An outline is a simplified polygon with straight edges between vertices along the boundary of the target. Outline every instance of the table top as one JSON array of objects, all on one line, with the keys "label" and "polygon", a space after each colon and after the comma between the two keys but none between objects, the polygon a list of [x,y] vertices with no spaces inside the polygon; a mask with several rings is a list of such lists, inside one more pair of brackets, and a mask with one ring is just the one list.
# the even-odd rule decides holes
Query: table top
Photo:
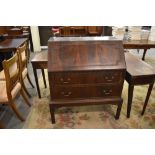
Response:
[{"label": "table top", "polygon": [[46,52],[42,52],[35,54],[35,55],[31,61],[33,63],[47,62],[48,62],[48,56],[47,58],[48,53]]},{"label": "table top", "polygon": [[13,39],[5,39],[4,41],[0,42],[0,52],[6,52],[10,50],[14,50],[13,51],[15,50],[28,40],[28,38],[17,38]]},{"label": "table top", "polygon": [[148,48],[146,47],[151,48],[155,48],[155,41],[145,40],[126,40],[128,41],[123,41],[123,45],[125,49],[126,48],[130,47],[128,48],[132,47],[130,48],[135,47],[135,48],[138,47],[146,48],[144,47]]},{"label": "table top", "polygon": [[131,54],[127,52],[125,54],[126,65],[127,67],[127,72],[133,76],[142,76],[155,75],[155,69],[150,65],[138,58]]},{"label": "table top", "polygon": [[26,32],[23,32],[25,33],[15,35],[11,34],[3,34],[3,37],[7,39],[18,38],[29,38],[30,33]]}]

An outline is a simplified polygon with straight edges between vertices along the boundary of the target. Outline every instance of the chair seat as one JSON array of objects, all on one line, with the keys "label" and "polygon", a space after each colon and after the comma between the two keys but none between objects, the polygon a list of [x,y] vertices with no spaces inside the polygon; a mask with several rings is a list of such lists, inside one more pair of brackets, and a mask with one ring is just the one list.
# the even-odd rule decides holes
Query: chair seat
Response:
[{"label": "chair seat", "polygon": [[[0,81],[0,103],[7,103],[8,101],[8,99],[6,87],[6,82],[4,81]],[[12,98],[14,99],[19,92],[21,88],[21,84],[18,82],[11,92]]]},{"label": "chair seat", "polygon": [[24,79],[25,79],[26,76],[28,72],[27,68],[25,68],[22,73],[23,80]]},{"label": "chair seat", "polygon": [[0,73],[0,80],[4,80],[3,81],[5,80],[5,76],[4,71],[3,69]]}]

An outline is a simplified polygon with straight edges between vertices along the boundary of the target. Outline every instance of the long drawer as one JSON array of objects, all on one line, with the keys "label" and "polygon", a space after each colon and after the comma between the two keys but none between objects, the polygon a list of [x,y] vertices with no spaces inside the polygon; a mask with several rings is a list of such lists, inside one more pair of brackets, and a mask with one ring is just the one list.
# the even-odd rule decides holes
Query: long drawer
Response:
[{"label": "long drawer", "polygon": [[95,84],[104,83],[120,83],[122,79],[122,76],[123,72],[121,71],[104,71],[100,72],[94,72],[96,73],[90,72],[76,72],[72,73],[74,72],[68,73],[53,73],[53,78],[55,80],[51,82],[54,84],[62,85],[67,84],[65,85],[70,84],[90,84],[97,83]]},{"label": "long drawer", "polygon": [[122,88],[121,85],[112,85],[108,84],[110,85],[97,85],[81,86],[60,86],[56,85],[51,88],[51,93],[52,99],[66,99],[81,98],[85,98],[102,97],[119,96],[121,95]]}]

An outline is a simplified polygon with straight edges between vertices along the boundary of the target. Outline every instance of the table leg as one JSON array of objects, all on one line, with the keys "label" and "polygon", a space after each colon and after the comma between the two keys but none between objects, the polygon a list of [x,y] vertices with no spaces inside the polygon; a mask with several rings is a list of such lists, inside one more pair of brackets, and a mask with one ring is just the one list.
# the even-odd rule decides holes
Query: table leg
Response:
[{"label": "table leg", "polygon": [[143,108],[141,115],[143,115],[145,111],[146,107],[148,103],[149,98],[154,84],[153,82],[151,85],[150,83],[147,94]]},{"label": "table leg", "polygon": [[33,67],[33,70],[36,84],[38,95],[40,99],[41,97],[40,90],[37,76],[37,72],[36,68]]},{"label": "table leg", "polygon": [[51,118],[52,124],[55,124],[55,116],[54,112],[55,110],[53,105],[51,104],[49,105],[50,107]]},{"label": "table leg", "polygon": [[147,49],[144,49],[142,60],[145,60],[145,57]]},{"label": "table leg", "polygon": [[130,114],[132,103],[133,93],[134,89],[134,85],[129,84],[128,91],[128,98],[127,111],[127,118],[131,117],[130,116]]},{"label": "table leg", "polygon": [[47,88],[46,82],[44,69],[41,69],[43,78],[45,88]]},{"label": "table leg", "polygon": [[121,103],[118,104],[120,105],[118,105],[116,114],[115,119],[119,119],[120,114],[122,106],[123,101],[122,99]]}]

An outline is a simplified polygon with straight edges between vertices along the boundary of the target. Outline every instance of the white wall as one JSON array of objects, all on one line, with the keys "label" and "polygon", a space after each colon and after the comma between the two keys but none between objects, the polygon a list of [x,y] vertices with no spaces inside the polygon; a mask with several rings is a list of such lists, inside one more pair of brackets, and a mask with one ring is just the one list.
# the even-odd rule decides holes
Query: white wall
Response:
[{"label": "white wall", "polygon": [[30,27],[31,31],[32,39],[33,44],[34,52],[40,52],[41,50],[40,39],[38,26],[32,26]]}]

